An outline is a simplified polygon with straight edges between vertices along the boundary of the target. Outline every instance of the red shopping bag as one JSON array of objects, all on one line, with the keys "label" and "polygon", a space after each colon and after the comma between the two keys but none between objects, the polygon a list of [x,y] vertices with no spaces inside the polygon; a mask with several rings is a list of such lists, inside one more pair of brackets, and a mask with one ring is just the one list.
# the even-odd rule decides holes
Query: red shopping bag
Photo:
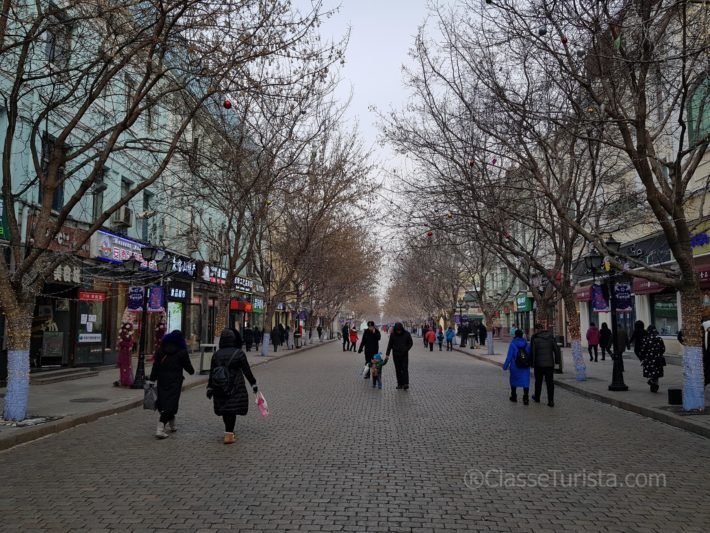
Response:
[{"label": "red shopping bag", "polygon": [[256,395],[256,403],[263,417],[267,417],[269,413],[268,409],[268,405],[262,393],[259,391]]}]

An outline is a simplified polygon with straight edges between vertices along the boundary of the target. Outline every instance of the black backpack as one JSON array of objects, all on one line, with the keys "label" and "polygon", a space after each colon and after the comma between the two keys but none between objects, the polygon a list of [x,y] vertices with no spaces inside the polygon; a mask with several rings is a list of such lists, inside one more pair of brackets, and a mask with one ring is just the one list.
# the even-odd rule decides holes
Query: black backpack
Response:
[{"label": "black backpack", "polygon": [[235,350],[226,365],[218,365],[211,369],[209,381],[210,386],[215,396],[222,397],[230,396],[233,391],[234,385],[234,380],[230,372],[229,368],[237,353]]},{"label": "black backpack", "polygon": [[530,356],[524,348],[519,348],[515,359],[515,363],[518,368],[530,368]]}]

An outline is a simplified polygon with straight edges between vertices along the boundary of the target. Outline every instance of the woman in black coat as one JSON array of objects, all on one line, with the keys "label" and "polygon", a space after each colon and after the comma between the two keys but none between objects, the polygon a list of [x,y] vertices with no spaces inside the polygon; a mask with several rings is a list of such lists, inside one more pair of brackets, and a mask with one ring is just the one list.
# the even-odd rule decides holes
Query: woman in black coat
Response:
[{"label": "woman in black coat", "polygon": [[634,323],[634,329],[631,338],[628,340],[627,349],[633,344],[634,348],[633,349],[636,356],[641,359],[640,353],[643,340],[646,334],[645,326],[643,322],[639,320]]},{"label": "woman in black coat", "polygon": [[645,336],[643,340],[639,355],[643,370],[643,377],[648,378],[648,382],[651,392],[657,392],[659,389],[658,379],[664,376],[665,357],[664,359],[665,345],[658,333],[654,325],[649,325]]},{"label": "woman in black coat", "polygon": [[604,361],[606,353],[609,353],[610,357],[613,357],[613,354],[611,350],[612,342],[612,332],[606,323],[602,323],[601,328],[599,332],[599,344],[601,348],[602,361]]},{"label": "woman in black coat", "polygon": [[[244,379],[248,380],[254,393],[258,392],[255,378],[250,368],[246,355],[241,348],[242,344],[241,336],[235,330],[225,329],[220,336],[219,345],[219,350],[213,355],[211,363],[210,376],[207,387],[207,397],[213,399],[214,413],[222,417],[225,426],[224,443],[229,444],[234,443],[236,438],[234,432],[237,415],[244,416],[248,413],[249,399]],[[212,383],[213,369],[218,366],[227,367],[232,384],[231,389],[228,394],[220,394]]]},{"label": "woman in black coat", "polygon": [[166,425],[170,432],[176,432],[176,425],[175,416],[178,411],[184,377],[183,370],[192,375],[195,371],[191,363],[184,337],[180,331],[176,330],[163,337],[160,347],[156,354],[154,363],[150,374],[149,381],[157,382],[157,409],[160,413],[160,417],[156,431],[156,437],[162,439],[167,438]]}]

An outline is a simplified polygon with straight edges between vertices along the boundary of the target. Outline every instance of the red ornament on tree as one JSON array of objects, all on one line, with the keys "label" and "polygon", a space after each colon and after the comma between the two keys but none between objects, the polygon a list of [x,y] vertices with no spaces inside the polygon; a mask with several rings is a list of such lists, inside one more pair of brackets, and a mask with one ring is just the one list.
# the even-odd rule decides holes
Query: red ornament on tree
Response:
[{"label": "red ornament on tree", "polygon": [[563,44],[567,44],[568,42],[568,41],[567,37],[563,35],[561,38],[562,45]]},{"label": "red ornament on tree", "polygon": [[431,231],[432,230],[428,231],[426,235],[427,235],[427,237],[431,238],[433,236],[433,232]]},{"label": "red ornament on tree", "polygon": [[232,104],[230,100],[229,99],[225,99],[223,104],[225,109],[230,109],[232,106]]},{"label": "red ornament on tree", "polygon": [[494,159],[493,158],[491,162],[494,166],[497,162],[497,159],[495,158]]}]

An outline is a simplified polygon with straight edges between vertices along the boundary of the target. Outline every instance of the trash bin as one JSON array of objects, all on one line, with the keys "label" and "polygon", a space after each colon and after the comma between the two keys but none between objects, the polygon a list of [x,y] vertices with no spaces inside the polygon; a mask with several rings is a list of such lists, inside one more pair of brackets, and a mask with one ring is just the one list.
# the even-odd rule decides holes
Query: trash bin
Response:
[{"label": "trash bin", "polygon": [[293,337],[294,339],[294,348],[296,349],[300,348],[301,336],[301,334],[299,333],[294,333]]},{"label": "trash bin", "polygon": [[208,374],[210,371],[210,367],[212,355],[217,351],[217,344],[200,344],[200,369],[199,371],[200,375]]}]

